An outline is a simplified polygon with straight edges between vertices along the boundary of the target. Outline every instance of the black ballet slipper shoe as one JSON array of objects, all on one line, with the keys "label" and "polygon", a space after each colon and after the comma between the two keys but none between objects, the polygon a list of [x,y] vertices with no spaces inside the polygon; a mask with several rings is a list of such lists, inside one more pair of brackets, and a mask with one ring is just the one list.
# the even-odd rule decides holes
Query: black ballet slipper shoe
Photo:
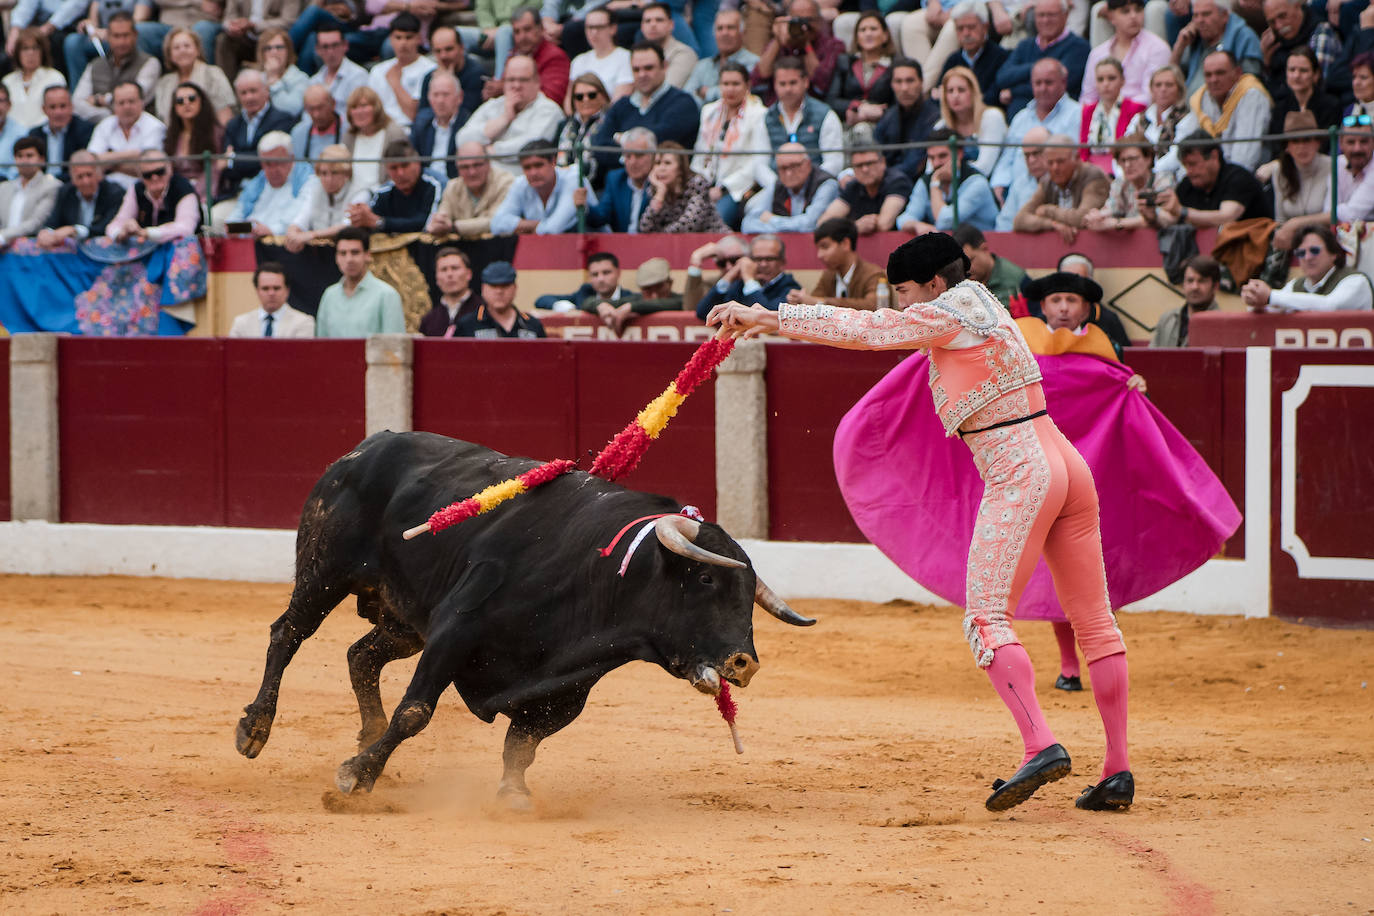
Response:
[{"label": "black ballet slipper shoe", "polygon": [[1134,798],[1134,782],[1132,772],[1127,769],[1102,780],[1099,784],[1086,788],[1074,803],[1078,809],[1101,811],[1106,810],[1121,810],[1131,806]]},{"label": "black ballet slipper shoe", "polygon": [[1044,749],[1019,769],[1010,780],[996,780],[992,786],[995,791],[985,802],[986,809],[993,811],[1004,811],[1022,803],[1031,797],[1041,786],[1069,775],[1071,771],[1071,759],[1061,744],[1057,743]]},{"label": "black ballet slipper shoe", "polygon": [[1060,673],[1053,687],[1060,690],[1070,692],[1077,692],[1083,690],[1081,676],[1067,676]]}]

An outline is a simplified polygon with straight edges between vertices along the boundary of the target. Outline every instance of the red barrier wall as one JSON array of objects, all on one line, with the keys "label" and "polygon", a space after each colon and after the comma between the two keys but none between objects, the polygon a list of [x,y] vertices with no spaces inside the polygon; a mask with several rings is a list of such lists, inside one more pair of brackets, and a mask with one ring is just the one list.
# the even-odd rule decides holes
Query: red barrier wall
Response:
[{"label": "red barrier wall", "polygon": [[[12,511],[10,473],[10,423],[0,423],[0,521],[10,521]],[[8,417],[10,384],[9,379],[9,338],[0,338],[0,374],[0,401]]]}]

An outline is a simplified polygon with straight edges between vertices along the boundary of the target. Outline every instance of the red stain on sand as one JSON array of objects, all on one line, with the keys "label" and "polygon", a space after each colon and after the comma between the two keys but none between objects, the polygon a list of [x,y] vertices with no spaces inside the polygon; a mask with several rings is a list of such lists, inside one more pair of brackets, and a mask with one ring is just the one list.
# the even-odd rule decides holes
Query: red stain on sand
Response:
[{"label": "red stain on sand", "polygon": [[1157,874],[1163,884],[1171,905],[1171,912],[1185,916],[1210,916],[1214,911],[1214,891],[1205,885],[1193,880],[1174,864],[1167,854],[1139,839],[1107,826],[1093,825],[1087,830],[1122,850]]}]

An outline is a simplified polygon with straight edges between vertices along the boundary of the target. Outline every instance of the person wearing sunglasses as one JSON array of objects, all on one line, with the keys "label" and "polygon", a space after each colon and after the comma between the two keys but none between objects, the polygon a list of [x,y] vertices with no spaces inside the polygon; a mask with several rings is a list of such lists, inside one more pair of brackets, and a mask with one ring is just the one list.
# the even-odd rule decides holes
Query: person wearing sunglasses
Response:
[{"label": "person wearing sunglasses", "polygon": [[1374,170],[1371,166],[1371,160],[1374,156],[1374,128],[1369,114],[1348,115],[1342,122],[1338,171],[1337,219],[1342,222],[1370,219],[1374,214]]},{"label": "person wearing sunglasses", "polygon": [[119,210],[107,227],[106,236],[116,242],[135,241],[165,242],[193,236],[201,225],[201,207],[195,189],[189,180],[173,173],[170,158],[160,150],[145,150],[138,158],[136,163],[140,177],[126,192]]},{"label": "person wearing sunglasses", "polygon": [[575,146],[582,145],[582,174],[598,189],[604,186],[599,170],[599,160],[588,148],[599,130],[610,100],[605,84],[593,73],[588,72],[575,77],[569,91],[569,99],[572,106],[572,114],[564,120],[555,139],[555,143],[559,151],[557,163],[559,167],[574,166],[576,162],[573,151]]},{"label": "person wearing sunglasses", "polygon": [[210,175],[207,176],[205,153],[216,156],[224,150],[224,132],[211,109],[210,99],[197,83],[184,82],[178,85],[172,98],[174,116],[169,118],[163,148],[173,159],[175,171],[192,182],[203,200],[216,187],[222,160],[212,159],[209,164]]},{"label": "person wearing sunglasses", "polygon": [[169,124],[177,115],[174,98],[178,87],[184,83],[193,83],[200,87],[209,98],[214,116],[220,125],[227,125],[234,115],[238,104],[233,87],[221,69],[206,62],[201,38],[194,30],[187,28],[176,28],[167,32],[162,44],[162,57],[169,71],[157,79],[152,97],[152,111],[162,121]]},{"label": "person wearing sunglasses", "polygon": [[1281,289],[1274,289],[1260,279],[1249,280],[1241,291],[1241,298],[1255,312],[1274,311],[1282,312],[1309,311],[1368,310],[1374,307],[1374,289],[1368,276],[1347,264],[1347,255],[1330,226],[1320,225],[1307,228],[1302,234],[1295,252],[1301,273]]}]

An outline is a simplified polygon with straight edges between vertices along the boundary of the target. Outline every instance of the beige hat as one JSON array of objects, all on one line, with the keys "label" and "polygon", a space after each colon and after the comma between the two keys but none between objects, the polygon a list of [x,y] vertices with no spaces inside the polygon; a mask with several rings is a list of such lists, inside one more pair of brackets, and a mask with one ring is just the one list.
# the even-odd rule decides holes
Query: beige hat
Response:
[{"label": "beige hat", "polygon": [[670,279],[670,262],[664,257],[655,257],[646,261],[639,266],[635,275],[635,282],[640,289],[662,283]]}]

